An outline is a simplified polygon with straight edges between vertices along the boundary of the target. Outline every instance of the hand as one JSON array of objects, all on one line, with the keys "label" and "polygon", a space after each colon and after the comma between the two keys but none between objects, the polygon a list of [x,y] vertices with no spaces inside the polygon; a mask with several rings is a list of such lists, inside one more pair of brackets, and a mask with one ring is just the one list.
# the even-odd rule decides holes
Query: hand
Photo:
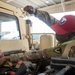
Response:
[{"label": "hand", "polygon": [[9,60],[9,57],[8,56],[4,57],[6,56],[0,58],[0,66],[4,64],[5,62]]},{"label": "hand", "polygon": [[24,11],[26,11],[30,14],[35,14],[35,10],[36,11],[32,6],[26,6],[25,8],[24,6]]},{"label": "hand", "polygon": [[0,49],[0,58],[4,56],[4,54]]}]

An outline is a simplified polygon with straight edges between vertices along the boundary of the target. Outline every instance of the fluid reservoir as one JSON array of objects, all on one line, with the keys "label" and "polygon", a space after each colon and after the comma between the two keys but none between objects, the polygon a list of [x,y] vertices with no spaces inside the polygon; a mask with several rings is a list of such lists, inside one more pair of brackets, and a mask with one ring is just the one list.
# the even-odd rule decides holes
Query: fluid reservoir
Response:
[{"label": "fluid reservoir", "polygon": [[46,49],[49,48],[54,47],[55,43],[54,45],[55,39],[54,35],[50,34],[49,35],[45,34],[43,35],[41,35],[40,38],[40,50]]}]

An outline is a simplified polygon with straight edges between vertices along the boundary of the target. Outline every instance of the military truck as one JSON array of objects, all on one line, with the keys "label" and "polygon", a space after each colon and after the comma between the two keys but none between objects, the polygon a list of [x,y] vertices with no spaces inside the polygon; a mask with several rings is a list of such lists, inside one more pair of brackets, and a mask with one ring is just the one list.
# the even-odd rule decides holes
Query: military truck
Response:
[{"label": "military truck", "polygon": [[[6,3],[2,1],[0,1],[0,52],[1,50],[0,54],[4,54],[0,57],[0,74],[3,75],[11,75],[9,74],[14,73],[14,75],[38,75],[42,73],[46,75],[46,74],[50,75],[51,74],[55,74],[53,75],[58,74],[56,73],[60,71],[58,70],[54,69],[58,66],[62,65],[62,61],[68,62],[66,63],[71,62],[75,62],[70,60],[73,60],[71,59],[68,60],[68,58],[64,59],[63,57],[63,61],[61,58],[60,61],[61,59],[61,63],[60,65],[56,65],[58,64],[55,62],[59,62],[58,58],[50,58],[53,57],[59,57],[59,59],[62,55],[62,57],[66,56],[65,57],[71,56],[72,58],[73,54],[72,49],[71,49],[74,44],[74,43],[68,46],[67,44],[66,49],[64,46],[68,43],[66,43],[61,46],[56,47],[57,41],[55,38],[55,35],[53,34],[47,33],[49,34],[42,34],[41,32],[40,36],[40,40],[34,40],[34,36],[33,35],[35,34],[31,34],[30,29],[31,25],[29,24],[31,24],[30,20],[26,20],[22,19],[26,16],[26,12],[25,12],[21,9]],[[71,68],[69,67],[65,67],[68,69],[65,72],[69,69]],[[75,64],[72,65],[72,63],[68,63],[72,66]],[[36,44],[38,47],[38,49],[37,51]],[[52,62],[50,67],[50,63],[52,60]],[[39,44],[37,45],[37,41]],[[17,66],[17,62],[19,63]],[[74,51],[74,47],[73,46],[73,49]],[[67,48],[68,50],[66,53]],[[50,68],[51,66],[53,69]],[[58,73],[61,75],[63,74]],[[64,65],[65,66],[68,64]],[[68,48],[69,46],[69,50]],[[54,67],[55,65],[56,67]],[[48,66],[49,68],[47,68]],[[3,61],[5,62],[2,62]],[[48,71],[45,71],[46,70]]]},{"label": "military truck", "polygon": [[[48,34],[48,35],[46,34],[42,36],[41,37],[42,40],[38,40],[38,41],[36,42],[41,41],[40,48],[39,46],[39,50],[38,53],[35,49],[31,48],[34,47],[36,40],[34,43],[33,36],[30,31],[30,27],[29,23],[30,24],[29,20],[25,20],[24,21],[23,16],[25,16],[25,11],[24,13],[21,9],[6,3],[2,1],[0,1],[0,51],[3,52],[4,56],[9,56],[10,58],[12,59],[11,60],[15,58],[17,59],[19,59],[14,55],[13,56],[15,56],[13,58],[11,57],[10,56],[12,56],[12,55],[12,54],[19,54],[20,58],[22,56],[23,58],[23,54],[25,50],[26,51],[28,52],[24,55],[27,57],[23,59],[26,59],[30,61],[33,61],[33,63],[36,58],[37,60],[44,57],[42,53],[42,51],[40,54],[40,50],[41,51],[44,49],[52,47],[50,46],[54,47],[55,43],[54,44],[55,40],[54,34]],[[49,39],[45,41],[42,39],[46,39],[44,38],[49,38]],[[43,42],[47,43],[46,44],[45,43],[43,47]],[[47,44],[51,44],[52,45],[49,45]],[[51,40],[50,41],[50,42],[47,41]],[[22,50],[23,52],[20,51]],[[28,57],[29,55],[29,59]],[[52,44],[51,43],[52,41]]]}]

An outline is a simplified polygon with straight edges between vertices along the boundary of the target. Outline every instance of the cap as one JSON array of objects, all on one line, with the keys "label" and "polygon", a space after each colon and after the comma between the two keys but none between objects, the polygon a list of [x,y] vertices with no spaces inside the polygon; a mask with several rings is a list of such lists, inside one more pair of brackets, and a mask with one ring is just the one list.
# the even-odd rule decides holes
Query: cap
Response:
[{"label": "cap", "polygon": [[75,16],[73,15],[66,15],[64,16],[59,20],[57,24],[52,25],[51,27],[57,34],[61,35],[66,34],[71,32],[75,32]]}]

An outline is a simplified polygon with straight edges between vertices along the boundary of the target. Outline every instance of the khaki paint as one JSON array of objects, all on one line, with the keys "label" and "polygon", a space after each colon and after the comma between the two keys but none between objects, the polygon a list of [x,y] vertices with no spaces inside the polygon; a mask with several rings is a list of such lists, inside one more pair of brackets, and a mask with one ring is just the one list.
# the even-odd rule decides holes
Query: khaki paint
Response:
[{"label": "khaki paint", "polygon": [[0,40],[0,50],[3,51],[15,50],[16,49],[29,50],[29,48],[28,39],[24,36],[26,36],[26,24],[25,20],[23,20],[22,16],[21,18],[22,14],[22,11],[20,9],[6,3],[0,1],[0,12],[1,12],[13,15],[17,17],[19,21],[19,24],[21,36],[21,40]]}]

